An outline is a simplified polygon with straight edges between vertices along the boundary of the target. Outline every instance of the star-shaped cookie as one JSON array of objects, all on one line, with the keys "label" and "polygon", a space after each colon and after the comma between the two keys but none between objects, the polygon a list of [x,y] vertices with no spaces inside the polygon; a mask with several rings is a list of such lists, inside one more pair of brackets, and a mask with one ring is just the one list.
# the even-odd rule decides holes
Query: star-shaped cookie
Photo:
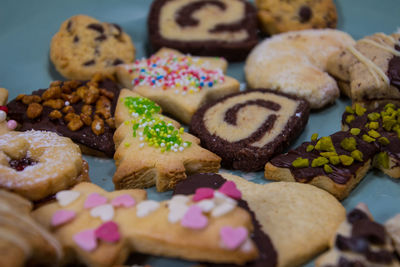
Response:
[{"label": "star-shaped cookie", "polygon": [[[146,199],[146,191],[137,189],[107,192],[96,185],[89,183],[81,183],[70,190],[61,191],[56,196],[57,201],[45,205],[34,211],[33,216],[54,234],[67,252],[65,262],[70,263],[80,262],[92,267],[105,267],[124,263],[130,252],[136,252],[195,260],[241,264],[258,256],[257,250],[250,237],[252,226],[249,213],[238,206],[235,193],[237,189],[226,190],[221,187],[218,191],[209,188],[190,196],[175,196],[170,201],[159,202]],[[230,209],[225,209],[222,214],[219,210],[222,205],[229,205]]]},{"label": "star-shaped cookie", "polygon": [[156,185],[158,191],[165,191],[174,188],[176,183],[180,180],[185,179],[188,174],[207,172],[217,172],[220,166],[220,158],[211,152],[199,146],[199,139],[185,132],[183,128],[179,128],[179,124],[160,114],[161,108],[150,100],[140,96],[134,92],[127,90],[122,90],[120,96],[117,106],[115,116],[117,129],[114,135],[114,141],[116,145],[116,152],[114,157],[117,168],[113,181],[117,189],[126,188],[144,188]]},{"label": "star-shaped cookie", "polygon": [[154,101],[160,105],[164,111],[170,114],[185,124],[189,124],[192,116],[199,107],[206,102],[220,98],[231,93],[238,92],[240,85],[238,81],[230,77],[223,75],[227,67],[227,62],[223,58],[195,57],[184,55],[177,51],[172,49],[163,48],[148,59],[137,60],[132,64],[117,66],[117,75],[120,82],[127,88],[132,88],[137,93]]}]

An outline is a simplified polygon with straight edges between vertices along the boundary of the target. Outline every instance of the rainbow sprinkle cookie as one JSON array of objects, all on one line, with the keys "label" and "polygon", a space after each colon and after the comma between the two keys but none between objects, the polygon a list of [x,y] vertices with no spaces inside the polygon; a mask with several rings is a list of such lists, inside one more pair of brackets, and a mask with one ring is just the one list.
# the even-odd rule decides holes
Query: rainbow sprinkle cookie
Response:
[{"label": "rainbow sprinkle cookie", "polygon": [[114,135],[114,140],[116,147],[116,152],[114,156],[117,168],[113,178],[116,189],[127,188],[144,188],[156,185],[158,192],[173,189],[178,181],[186,178],[188,174],[207,172],[217,172],[220,166],[220,158],[211,152],[199,146],[200,140],[185,132],[183,128],[175,121],[160,114],[161,108],[154,102],[129,90],[125,89],[121,91],[115,114],[115,120],[117,129]]},{"label": "rainbow sprinkle cookie", "polygon": [[182,54],[175,50],[163,48],[154,55],[147,59],[137,60],[132,64],[119,66],[117,72],[118,78],[123,85],[128,88],[132,88],[135,92],[152,100],[159,104],[165,112],[169,113],[179,120],[187,124],[189,123],[194,112],[198,109],[200,105],[211,100],[217,99],[228,94],[239,91],[239,82],[233,78],[223,75],[227,67],[227,62],[222,58],[198,57],[187,56]]}]

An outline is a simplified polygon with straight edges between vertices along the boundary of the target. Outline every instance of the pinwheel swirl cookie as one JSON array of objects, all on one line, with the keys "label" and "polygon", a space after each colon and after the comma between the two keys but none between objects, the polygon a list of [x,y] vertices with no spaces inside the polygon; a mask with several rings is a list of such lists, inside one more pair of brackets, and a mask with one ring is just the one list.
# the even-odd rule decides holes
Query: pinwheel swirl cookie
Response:
[{"label": "pinwheel swirl cookie", "polygon": [[309,260],[314,256],[328,247],[330,241],[335,231],[345,216],[345,211],[341,204],[330,194],[313,186],[303,184],[279,182],[262,185],[249,182],[240,177],[225,173],[221,174],[213,174],[209,173],[192,175],[178,184],[174,192],[175,196],[182,194],[191,194],[201,191],[205,188],[210,187],[217,189],[222,186],[227,187],[227,181],[233,182],[241,193],[243,199],[238,201],[238,205],[251,213],[254,229],[252,238],[259,250],[259,256],[256,260],[246,264],[246,267],[299,266]]},{"label": "pinwheel swirl cookie", "polygon": [[223,75],[227,67],[227,62],[221,58],[193,57],[188,55],[184,55],[175,50],[163,48],[148,59],[137,60],[133,64],[127,65],[122,65],[117,68],[118,80],[127,88],[132,88],[137,93],[154,101],[162,107],[165,112],[171,115],[184,123],[189,124],[192,116],[197,109],[203,104],[209,101],[214,100],[231,93],[239,91],[239,82],[233,78]]},{"label": "pinwheel swirl cookie", "polygon": [[289,145],[291,141],[299,135],[307,123],[309,112],[309,106],[307,102],[287,95],[265,90],[251,90],[227,96],[221,99],[202,106],[194,115],[190,127],[190,132],[200,138],[203,146],[221,157],[223,166],[246,171],[256,171],[262,169],[267,161],[275,154],[281,152]]},{"label": "pinwheel swirl cookie", "polygon": [[176,196],[167,201],[161,202],[146,199],[146,191],[137,189],[108,192],[93,184],[87,183],[81,183],[70,190],[59,192],[56,197],[58,201],[44,206],[34,211],[33,215],[39,222],[52,231],[65,249],[70,252],[65,259],[65,263],[75,263],[79,262],[91,267],[101,266],[106,267],[124,263],[130,252],[135,252],[209,262],[242,264],[257,257],[259,253],[250,236],[253,230],[250,216],[247,211],[238,206],[238,202],[241,196],[240,191],[230,184],[223,185],[217,190],[206,188],[190,196]]},{"label": "pinwheel swirl cookie", "polygon": [[55,237],[50,234],[47,230],[35,222],[30,215],[32,204],[27,200],[17,195],[0,189],[0,252],[1,250],[0,265],[4,267],[45,266],[57,266],[63,255],[62,247]]},{"label": "pinwheel swirl cookie", "polygon": [[257,43],[257,28],[256,11],[252,4],[247,1],[241,0],[209,0],[205,1],[197,0],[155,0],[152,4],[148,19],[148,26],[149,36],[153,49],[157,50],[163,47],[168,47],[173,48],[185,53],[189,53],[194,55],[211,56],[221,56],[231,61],[239,61],[244,60],[247,54]]},{"label": "pinwheel swirl cookie", "polygon": [[125,89],[122,90],[116,111],[116,124],[118,128],[114,136],[114,141],[116,145],[116,152],[114,157],[117,168],[113,178],[114,183],[117,189],[126,188],[144,188],[156,185],[158,191],[162,191],[173,189],[178,181],[186,178],[187,174],[206,172],[217,172],[220,166],[220,158],[211,152],[199,146],[200,141],[196,137],[184,132],[184,129],[179,127],[178,123],[160,114],[161,110],[154,102],[131,91]]},{"label": "pinwheel swirl cookie", "polygon": [[354,44],[354,40],[346,33],[336,30],[326,29],[324,30],[310,30],[291,32],[277,35],[267,39],[254,48],[248,57],[245,64],[245,73],[247,82],[251,88],[267,88],[306,99],[310,104],[313,109],[321,108],[334,101],[339,95],[339,90],[335,80],[326,73],[328,58],[334,53],[341,50],[347,46]]},{"label": "pinwheel swirl cookie", "polygon": [[358,41],[354,46],[350,46],[335,53],[330,57],[328,64],[328,71],[337,79],[342,90],[346,94],[355,102],[362,102],[370,105],[373,103],[385,101],[390,99],[400,101],[400,95],[400,34],[387,35],[382,33],[378,33],[366,37]]}]

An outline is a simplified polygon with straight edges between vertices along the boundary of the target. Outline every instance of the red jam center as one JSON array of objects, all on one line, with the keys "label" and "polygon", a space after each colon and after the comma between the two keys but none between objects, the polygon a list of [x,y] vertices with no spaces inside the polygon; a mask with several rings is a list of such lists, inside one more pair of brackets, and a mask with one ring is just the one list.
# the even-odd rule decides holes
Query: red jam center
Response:
[{"label": "red jam center", "polygon": [[17,171],[23,171],[26,167],[31,166],[36,164],[38,163],[30,158],[25,158],[25,157],[21,159],[13,159],[9,161],[9,166]]}]

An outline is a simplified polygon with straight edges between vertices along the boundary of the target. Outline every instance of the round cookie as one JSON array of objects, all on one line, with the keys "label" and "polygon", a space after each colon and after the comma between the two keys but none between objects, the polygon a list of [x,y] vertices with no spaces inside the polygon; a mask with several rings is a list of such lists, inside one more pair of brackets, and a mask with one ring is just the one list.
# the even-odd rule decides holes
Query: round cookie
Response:
[{"label": "round cookie", "polygon": [[347,46],[355,44],[353,38],[346,33],[337,30],[327,29],[320,30],[308,30],[285,33],[274,36],[265,40],[252,50],[245,63],[245,71],[246,79],[250,88],[267,88],[306,99],[310,104],[311,108],[315,109],[320,108],[330,103],[334,102],[339,95],[339,89],[335,80],[326,73],[328,59],[331,55]]},{"label": "round cookie", "polygon": [[261,29],[268,34],[275,34],[284,32],[308,29],[335,28],[337,21],[337,16],[335,4],[332,0],[293,0],[289,1],[277,0],[256,0],[255,3],[258,10],[257,15],[260,22]]},{"label": "round cookie", "polygon": [[63,22],[59,31],[52,38],[50,49],[50,57],[57,70],[66,78],[71,79],[88,80],[97,72],[104,74],[113,74],[115,71],[115,66],[119,64],[133,62],[135,54],[135,49],[130,37],[122,31],[121,27],[116,24],[101,22],[91,17],[84,15],[76,15]]},{"label": "round cookie", "polygon": [[290,96],[263,89],[264,90],[252,90],[230,95],[214,102],[205,105],[196,112],[191,121],[190,132],[200,138],[202,146],[223,158],[221,163],[224,167],[248,171],[256,171],[262,169],[266,162],[274,155],[283,151],[293,139],[297,137],[304,128],[307,122],[309,113],[309,106],[307,102]]}]

